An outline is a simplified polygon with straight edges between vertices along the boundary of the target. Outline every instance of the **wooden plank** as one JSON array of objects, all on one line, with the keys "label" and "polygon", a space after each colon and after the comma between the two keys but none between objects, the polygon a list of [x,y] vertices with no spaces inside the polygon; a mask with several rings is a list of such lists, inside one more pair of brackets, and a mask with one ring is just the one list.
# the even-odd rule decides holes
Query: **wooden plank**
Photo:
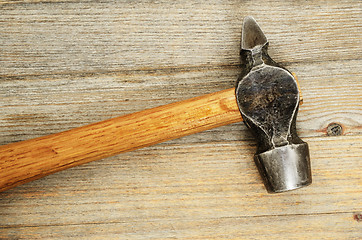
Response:
[{"label": "wooden plank", "polygon": [[[251,158],[255,147],[243,141],[236,144],[228,142],[196,144],[164,144],[120,155],[113,158],[87,164],[16,188],[1,194],[1,217],[0,236],[38,236],[68,236],[88,238],[96,236],[115,237],[117,233],[120,238],[132,237],[172,237],[172,233],[183,238],[231,237],[248,236],[254,232],[256,238],[277,238],[287,232],[293,236],[306,236],[302,233],[333,234],[335,239],[357,237],[361,230],[360,223],[353,219],[353,215],[362,211],[362,205],[360,200],[362,196],[361,167],[360,157],[362,153],[361,136],[345,136],[341,137],[312,138],[306,139],[310,143],[314,183],[306,188],[281,194],[267,194],[262,184]],[[337,144],[339,151],[331,151]],[[293,233],[288,232],[293,228]]]},{"label": "wooden plank", "polygon": [[7,238],[22,236],[27,239],[50,238],[60,238],[95,239],[99,238],[114,239],[189,239],[283,239],[287,236],[290,239],[301,239],[305,238],[316,239],[338,239],[341,235],[343,239],[348,239],[355,240],[360,239],[360,223],[354,220],[354,213],[333,213],[331,214],[279,216],[240,217],[224,218],[190,219],[176,219],[173,221],[164,221],[159,219],[155,219],[144,222],[136,220],[114,222],[101,225],[97,223],[82,225],[65,225],[27,226],[19,226],[15,229],[7,229],[8,233],[0,232],[0,237]]},{"label": "wooden plank", "polygon": [[[154,73],[144,72],[130,74],[121,74],[86,77],[67,77],[49,80],[41,79],[34,79],[11,81],[2,81],[0,91],[0,106],[4,111],[0,112],[1,136],[0,143],[4,144],[42,136],[67,130],[73,128],[142,110],[187,99],[212,92],[234,87],[240,68],[217,68],[188,71],[179,71]],[[356,66],[358,61],[345,62],[340,61],[315,64],[291,64],[289,68],[298,74],[305,103],[301,106],[297,124],[301,137],[327,136],[327,125],[335,122],[342,126],[344,135],[360,135],[362,122],[362,104],[356,100],[362,97],[361,73]],[[201,138],[204,134],[194,138],[194,141],[215,141],[247,139],[251,138],[242,123],[208,131],[205,137]],[[214,139],[208,137],[211,131]],[[309,72],[316,72],[312,77]]]},{"label": "wooden plank", "polygon": [[277,61],[282,63],[299,62],[307,63],[325,61],[359,59],[362,49],[360,42],[362,29],[361,23],[361,11],[362,3],[358,1],[343,0],[339,1],[313,1],[306,5],[292,1],[277,1],[273,2],[261,1],[246,2],[232,1],[222,2],[209,0],[208,4],[180,1],[159,1],[155,2],[141,1],[104,1],[48,2],[33,4],[1,4],[0,27],[3,36],[0,38],[2,66],[0,73],[2,77],[19,78],[29,75],[53,75],[67,73],[93,74],[112,71],[147,69],[160,69],[180,67],[187,68],[192,67],[234,65],[239,64],[240,29],[243,17],[251,14],[257,19],[271,43],[271,53]]}]

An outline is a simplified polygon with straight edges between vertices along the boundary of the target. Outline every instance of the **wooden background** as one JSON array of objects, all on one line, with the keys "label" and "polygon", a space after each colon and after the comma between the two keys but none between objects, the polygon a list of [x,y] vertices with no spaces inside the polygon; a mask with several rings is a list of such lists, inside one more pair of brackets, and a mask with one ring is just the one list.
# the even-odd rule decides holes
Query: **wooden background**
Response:
[{"label": "wooden background", "polygon": [[304,98],[298,119],[298,133],[310,146],[314,183],[309,187],[281,194],[267,194],[252,160],[256,143],[241,122],[73,168],[0,193],[0,239],[27,239],[48,238],[71,239],[346,239],[362,239],[362,89],[361,78],[362,56],[362,2],[349,0],[299,1],[163,1],[21,0],[0,0],[0,145],[54,133],[101,120],[233,87],[239,73],[239,50],[242,19],[249,14],[255,17],[270,41],[270,56],[297,74]]}]

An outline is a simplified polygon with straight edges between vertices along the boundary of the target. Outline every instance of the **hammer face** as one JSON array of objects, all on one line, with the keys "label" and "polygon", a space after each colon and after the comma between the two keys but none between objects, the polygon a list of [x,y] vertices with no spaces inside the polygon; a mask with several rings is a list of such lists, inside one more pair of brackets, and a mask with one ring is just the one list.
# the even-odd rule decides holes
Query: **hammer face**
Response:
[{"label": "hammer face", "polygon": [[[281,67],[270,58],[267,52],[268,44],[264,35],[253,18],[247,17],[243,25],[242,46],[248,49],[242,48],[241,53],[241,61],[243,66],[243,70],[236,88],[236,94],[237,102],[245,123],[251,130],[255,136],[258,142],[258,148],[254,159],[268,191],[271,192],[281,192],[296,189],[311,183],[311,174],[308,145],[299,138],[296,132],[296,120],[299,104],[299,95],[298,86],[296,80],[289,71]],[[247,34],[253,34],[252,38],[248,37]],[[249,39],[257,39],[254,43]],[[255,28],[255,32],[251,33],[253,28]]]},{"label": "hammer face", "polygon": [[280,147],[255,155],[254,159],[267,190],[271,193],[277,193],[297,189],[309,185],[312,181],[308,146],[306,142],[299,144],[290,144]]}]

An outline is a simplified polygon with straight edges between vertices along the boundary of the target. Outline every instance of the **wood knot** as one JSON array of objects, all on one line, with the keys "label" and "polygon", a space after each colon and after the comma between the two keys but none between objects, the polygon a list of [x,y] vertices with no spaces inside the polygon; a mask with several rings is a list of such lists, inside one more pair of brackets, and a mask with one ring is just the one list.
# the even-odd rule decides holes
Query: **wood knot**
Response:
[{"label": "wood knot", "polygon": [[343,128],[341,124],[337,123],[330,123],[327,127],[326,132],[327,130],[327,135],[330,136],[339,136],[343,134]]},{"label": "wood knot", "polygon": [[355,213],[353,216],[354,220],[358,222],[361,222],[362,220],[362,214],[360,213]]}]

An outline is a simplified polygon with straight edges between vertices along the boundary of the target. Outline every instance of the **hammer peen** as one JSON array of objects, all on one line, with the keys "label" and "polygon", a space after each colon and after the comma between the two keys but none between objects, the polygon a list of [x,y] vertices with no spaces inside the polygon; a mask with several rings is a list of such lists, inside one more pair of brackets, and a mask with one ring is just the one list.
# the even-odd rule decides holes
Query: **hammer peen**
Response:
[{"label": "hammer peen", "polygon": [[268,192],[282,192],[299,188],[310,184],[312,182],[308,145],[297,136],[296,129],[296,119],[301,97],[298,84],[294,75],[271,59],[267,52],[268,42],[261,29],[252,17],[246,17],[243,24],[240,54],[242,69],[236,88],[229,89],[214,93],[130,114],[51,135],[6,145],[0,147],[0,192],[16,186],[45,176],[55,172],[114,155],[221,126],[244,120],[245,124],[254,134],[258,142],[258,147],[254,159]]}]

